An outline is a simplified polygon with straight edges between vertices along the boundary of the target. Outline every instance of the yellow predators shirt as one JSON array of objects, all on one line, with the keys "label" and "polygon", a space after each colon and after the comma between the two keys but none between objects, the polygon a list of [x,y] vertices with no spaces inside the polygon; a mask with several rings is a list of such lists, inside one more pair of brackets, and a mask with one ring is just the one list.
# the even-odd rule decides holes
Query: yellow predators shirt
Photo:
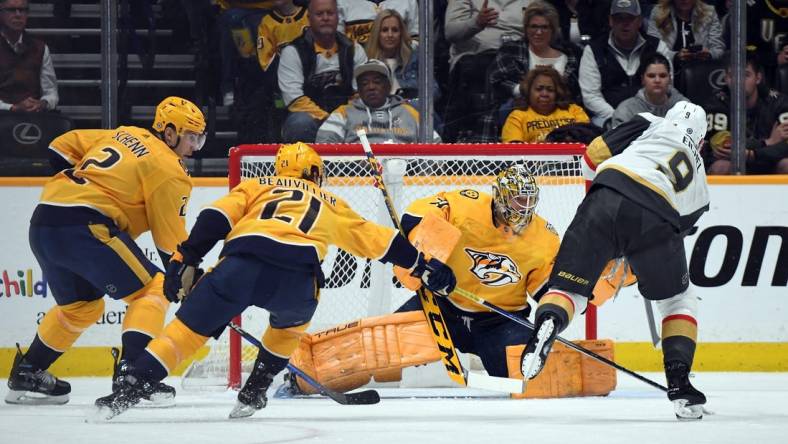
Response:
[{"label": "yellow predators shirt", "polygon": [[543,115],[536,112],[531,108],[524,110],[516,109],[510,113],[504,125],[501,138],[504,143],[519,142],[527,143],[543,141],[547,136],[551,132],[556,128],[573,123],[589,123],[590,119],[582,108],[576,104],[572,104],[565,110],[558,108],[552,113],[548,115]]},{"label": "yellow predators shirt", "polygon": [[[496,227],[493,222],[491,195],[468,189],[439,193],[433,196],[415,201],[407,208],[406,214],[419,218],[431,213],[441,216],[461,231],[462,235],[447,263],[455,273],[458,287],[471,292],[508,311],[517,311],[527,307],[526,292],[532,296],[546,283],[559,247],[559,236],[553,227],[544,219],[535,214],[529,225],[517,236],[508,228]],[[475,312],[487,310],[460,296],[450,295],[449,300],[463,310]]]},{"label": "yellow predators shirt", "polygon": [[366,220],[351,209],[346,202],[331,193],[321,189],[309,181],[289,177],[275,176],[247,180],[236,187],[229,194],[208,206],[226,215],[231,227],[222,254],[247,253],[276,260],[282,267],[319,264],[324,258],[329,245],[335,245],[357,256],[380,259],[387,253],[395,237],[398,233],[394,230]]},{"label": "yellow predators shirt", "polygon": [[127,126],[111,130],[76,130],[67,134],[76,151],[85,151],[84,155],[74,168],[65,170],[55,175],[44,187],[40,203],[63,207],[86,207],[94,209],[112,219],[118,227],[134,238],[150,229],[156,248],[171,255],[178,244],[187,238],[185,227],[186,210],[192,187],[192,182],[180,158],[162,141],[146,129]]},{"label": "yellow predators shirt", "polygon": [[297,7],[293,14],[285,16],[281,15],[275,10],[262,19],[258,28],[257,53],[259,63],[263,71],[267,71],[281,47],[298,37],[303,33],[303,29],[309,25],[307,8]]}]

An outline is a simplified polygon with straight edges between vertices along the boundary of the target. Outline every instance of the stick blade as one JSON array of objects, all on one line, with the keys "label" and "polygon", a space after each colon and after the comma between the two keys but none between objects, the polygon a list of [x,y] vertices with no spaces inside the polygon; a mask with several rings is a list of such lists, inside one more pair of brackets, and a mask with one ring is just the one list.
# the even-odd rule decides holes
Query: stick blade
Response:
[{"label": "stick blade", "polygon": [[380,402],[380,398],[379,393],[375,390],[367,390],[359,392],[349,393],[341,393],[330,390],[325,390],[322,394],[343,405],[365,405],[376,404]]}]

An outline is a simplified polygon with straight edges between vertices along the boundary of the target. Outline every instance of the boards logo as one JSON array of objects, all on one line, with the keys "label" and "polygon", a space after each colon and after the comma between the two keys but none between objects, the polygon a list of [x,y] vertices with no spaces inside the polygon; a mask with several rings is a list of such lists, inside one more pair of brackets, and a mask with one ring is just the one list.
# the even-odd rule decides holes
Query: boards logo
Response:
[{"label": "boards logo", "polygon": [[482,284],[494,287],[504,286],[513,283],[519,282],[522,277],[516,265],[512,259],[505,255],[487,252],[482,252],[467,248],[463,250],[469,255],[473,262],[470,271],[481,280]]}]

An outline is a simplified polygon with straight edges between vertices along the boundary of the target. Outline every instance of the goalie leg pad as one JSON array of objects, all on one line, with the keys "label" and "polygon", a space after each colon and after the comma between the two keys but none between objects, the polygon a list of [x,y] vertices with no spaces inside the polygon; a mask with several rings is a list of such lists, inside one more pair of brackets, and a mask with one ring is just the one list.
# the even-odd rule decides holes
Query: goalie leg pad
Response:
[{"label": "goalie leg pad", "polygon": [[38,336],[42,342],[50,348],[61,353],[69,349],[76,340],[85,330],[98,321],[104,312],[105,301],[101,298],[91,301],[80,301],[65,305],[58,305],[49,310],[42,320],[38,328]]},{"label": "goalie leg pad", "polygon": [[153,338],[158,336],[161,332],[164,324],[165,317],[169,304],[163,294],[163,283],[164,277],[162,273],[157,273],[142,289],[122,299],[128,304],[127,311],[122,324],[122,332],[135,331]]},{"label": "goalie leg pad", "polygon": [[[540,373],[528,383],[526,392],[522,394],[513,394],[512,398],[544,398],[598,396],[603,396],[608,394],[616,388],[617,378],[615,369],[580,353],[556,341],[550,352],[551,356]],[[524,345],[514,345],[506,347],[506,357],[510,378],[523,379],[520,361]],[[583,340],[572,342],[611,360],[614,360],[613,345],[613,340]]]},{"label": "goalie leg pad", "polygon": [[[321,383],[331,389],[341,391],[349,391],[367,384],[372,378],[380,382],[400,381],[402,368],[438,361],[441,357],[422,312],[404,312],[362,319],[303,337],[298,348],[291,358],[291,362]],[[300,389],[305,393],[315,393],[314,389],[299,378],[298,383]]]}]

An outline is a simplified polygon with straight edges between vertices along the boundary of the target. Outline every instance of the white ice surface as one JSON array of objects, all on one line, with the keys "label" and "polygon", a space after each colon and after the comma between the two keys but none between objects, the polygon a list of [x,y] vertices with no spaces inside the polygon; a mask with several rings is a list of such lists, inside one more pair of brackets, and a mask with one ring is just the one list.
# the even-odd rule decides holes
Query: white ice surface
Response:
[{"label": "white ice surface", "polygon": [[[109,393],[109,378],[72,378],[72,400],[65,406],[14,406],[0,403],[0,443],[103,443],[107,444],[124,443],[146,444],[163,443],[355,443],[378,444],[433,443],[495,443],[572,444],[577,443],[632,444],[661,443],[788,443],[788,373],[698,373],[692,382],[710,398],[706,408],[717,413],[697,422],[677,422],[665,394],[623,374],[619,374],[618,389],[608,397],[540,400],[512,400],[501,398],[430,399],[402,397],[408,395],[443,394],[464,395],[463,389],[378,389],[384,399],[375,406],[343,406],[326,399],[275,399],[270,392],[268,407],[246,420],[228,420],[227,415],[234,404],[234,392],[200,393],[179,391],[175,408],[133,408],[110,422],[101,424],[85,423],[95,398]],[[662,384],[664,378],[658,374],[644,374]]]}]

